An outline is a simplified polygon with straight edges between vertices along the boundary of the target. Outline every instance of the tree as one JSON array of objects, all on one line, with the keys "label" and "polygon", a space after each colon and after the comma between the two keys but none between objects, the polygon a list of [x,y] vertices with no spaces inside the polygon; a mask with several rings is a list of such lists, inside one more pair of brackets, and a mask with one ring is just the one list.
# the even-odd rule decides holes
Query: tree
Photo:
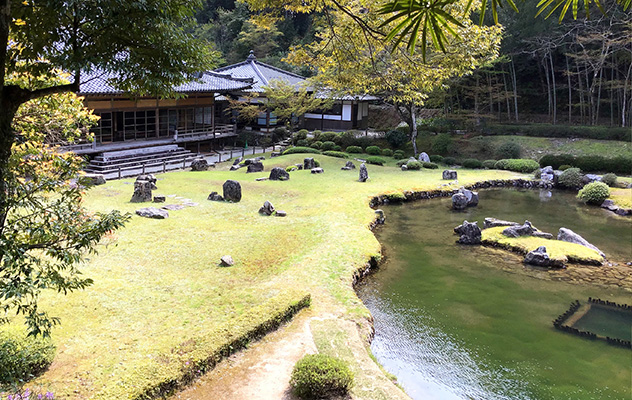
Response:
[{"label": "tree", "polygon": [[[75,264],[81,260],[84,253],[93,251],[98,241],[105,233],[122,225],[124,218],[118,213],[92,215],[81,208],[82,183],[74,187],[67,182],[78,173],[80,164],[73,156],[48,149],[38,140],[29,138],[26,130],[16,131],[12,125],[21,104],[53,94],[77,91],[84,71],[98,71],[118,76],[113,85],[136,95],[150,94],[158,96],[174,96],[173,87],[193,78],[195,73],[212,67],[203,44],[198,43],[187,33],[191,27],[193,8],[198,3],[175,0],[148,0],[140,2],[121,0],[70,1],[50,0],[0,0],[0,146],[0,248],[1,310],[15,309],[25,315],[31,334],[47,333],[56,320],[37,310],[37,295],[42,289],[49,288],[64,291],[85,287],[90,281],[78,279]],[[72,77],[71,81],[62,82],[51,78],[59,75],[59,71],[68,71]],[[38,79],[18,79],[25,76]]]},{"label": "tree", "polygon": [[[454,25],[450,28],[460,32],[463,39],[451,39],[445,43],[446,53],[430,51],[425,55],[420,49],[411,54],[402,42],[392,45],[379,36],[366,34],[367,30],[384,24],[387,19],[384,15],[358,7],[349,9],[350,13],[335,11],[326,14],[328,29],[322,31],[316,43],[296,48],[287,58],[295,64],[312,63],[318,72],[314,80],[318,85],[346,95],[357,95],[370,94],[379,96],[385,101],[394,105],[410,128],[410,138],[416,155],[417,117],[418,111],[432,90],[444,84],[449,78],[471,72],[477,66],[497,57],[501,32],[500,26],[480,27],[465,18],[458,22],[462,27]],[[457,5],[463,8],[466,2]]]}]

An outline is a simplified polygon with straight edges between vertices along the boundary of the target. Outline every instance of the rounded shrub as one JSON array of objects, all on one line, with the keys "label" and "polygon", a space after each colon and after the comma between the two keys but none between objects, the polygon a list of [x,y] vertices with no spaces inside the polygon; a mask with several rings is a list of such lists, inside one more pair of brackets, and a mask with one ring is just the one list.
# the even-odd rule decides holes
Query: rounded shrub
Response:
[{"label": "rounded shrub", "polygon": [[558,180],[559,185],[566,188],[574,189],[582,185],[582,176],[580,168],[569,168],[562,173],[559,177]]},{"label": "rounded shrub", "polygon": [[371,157],[367,157],[366,162],[370,164],[378,165],[382,166],[385,162],[386,161],[382,158],[377,156],[369,156]]},{"label": "rounded shrub", "polygon": [[380,147],[376,146],[368,146],[365,150],[366,153],[372,155],[379,155],[381,154],[381,150]]},{"label": "rounded shrub", "polygon": [[389,149],[383,149],[381,153],[382,156],[387,156],[389,157],[393,155],[393,150]]},{"label": "rounded shrub", "polygon": [[420,170],[422,167],[422,163],[418,161],[408,161],[406,164],[408,170]]},{"label": "rounded shrub", "polygon": [[571,165],[563,164],[565,165],[560,165],[558,169],[561,171],[564,171],[570,168],[572,168],[572,166]]},{"label": "rounded shrub", "polygon": [[438,135],[432,140],[431,147],[433,152],[439,154],[447,154],[452,150],[453,146],[453,141],[452,137],[448,134],[443,133]]},{"label": "rounded shrub", "polygon": [[499,159],[516,159],[520,158],[521,152],[522,150],[520,144],[514,141],[506,141],[500,145],[496,151],[496,154]]},{"label": "rounded shrub", "polygon": [[409,159],[401,159],[396,162],[396,164],[399,168],[400,167],[403,165],[407,165],[407,164],[409,161]]},{"label": "rounded shrub", "polygon": [[292,147],[288,149],[283,152],[283,155],[293,154],[302,153],[309,153],[318,154],[322,153],[319,150],[308,147],[304,147],[298,146],[296,147]]},{"label": "rounded shrub", "polygon": [[333,149],[337,146],[336,145],[333,141],[326,141],[321,144],[320,148],[322,151],[326,151],[335,150]]},{"label": "rounded shrub", "polygon": [[457,162],[456,158],[452,157],[445,157],[443,161],[446,165],[456,165],[457,163]]},{"label": "rounded shrub", "polygon": [[346,363],[342,360],[329,356],[321,354],[309,355],[304,357],[296,363],[292,372],[290,383],[293,391],[299,398],[306,399],[328,398],[346,394],[353,382],[353,374]]},{"label": "rounded shrub", "polygon": [[316,149],[320,149],[323,143],[324,142],[318,141],[314,141],[309,147]]},{"label": "rounded shrub", "polygon": [[493,169],[495,168],[496,160],[486,160],[482,162],[484,168],[489,169]]},{"label": "rounded shrub", "polygon": [[608,185],[602,182],[594,182],[589,183],[580,190],[577,196],[578,199],[586,203],[591,204],[595,204],[599,205],[608,198],[610,194]]},{"label": "rounded shrub", "polygon": [[400,159],[404,158],[404,152],[401,150],[397,150],[393,152],[392,157],[396,159]]},{"label": "rounded shrub", "polygon": [[508,161],[508,159],[502,159],[495,162],[494,167],[496,169],[505,170],[507,169]]},{"label": "rounded shrub", "polygon": [[333,143],[334,139],[339,135],[335,132],[322,132],[318,137],[319,140],[323,142],[328,141],[332,141]]},{"label": "rounded shrub", "polygon": [[346,152],[349,153],[362,153],[363,151],[363,149],[361,147],[357,146],[349,146],[346,148]]},{"label": "rounded shrub", "polygon": [[616,174],[612,173],[607,173],[602,176],[602,178],[601,182],[605,183],[607,186],[612,187],[616,186],[617,182],[617,178]]},{"label": "rounded shrub", "polygon": [[296,166],[292,165],[290,166],[289,166],[285,168],[286,172],[290,172],[294,171],[298,169]]},{"label": "rounded shrub", "polygon": [[386,132],[385,137],[386,140],[392,147],[397,148],[404,146],[408,141],[408,134],[402,130],[395,129],[390,131]]},{"label": "rounded shrub", "polygon": [[424,168],[431,169],[438,169],[438,165],[436,163],[430,162],[423,162],[422,165]]},{"label": "rounded shrub", "polygon": [[443,163],[444,161],[444,157],[440,155],[436,155],[430,155],[429,157],[431,162],[436,163]]},{"label": "rounded shrub", "polygon": [[324,150],[323,155],[340,158],[348,158],[348,154],[343,152],[330,150],[332,151],[325,151]]},{"label": "rounded shrub", "polygon": [[295,143],[297,147],[307,147],[309,146],[309,142],[305,139],[301,139],[295,142]]},{"label": "rounded shrub", "polygon": [[342,147],[339,145],[335,145],[333,149],[335,151],[342,151]]},{"label": "rounded shrub", "polygon": [[308,131],[305,129],[301,129],[293,134],[292,137],[293,143],[297,144],[298,146],[298,141],[301,140],[305,140],[307,137]]},{"label": "rounded shrub", "polygon": [[315,159],[314,162],[314,166],[317,168],[321,166],[320,162],[319,161]]},{"label": "rounded shrub", "polygon": [[319,137],[320,136],[322,132],[319,130],[315,130],[312,132],[312,136],[317,140],[320,140]]},{"label": "rounded shrub", "polygon": [[467,159],[462,162],[462,166],[466,168],[473,169],[478,169],[483,168],[483,166],[482,162],[476,159]]},{"label": "rounded shrub", "polygon": [[52,362],[55,355],[55,347],[49,339],[29,337],[23,334],[10,331],[4,331],[0,333],[0,387],[12,385],[25,382],[35,377],[45,371]]}]

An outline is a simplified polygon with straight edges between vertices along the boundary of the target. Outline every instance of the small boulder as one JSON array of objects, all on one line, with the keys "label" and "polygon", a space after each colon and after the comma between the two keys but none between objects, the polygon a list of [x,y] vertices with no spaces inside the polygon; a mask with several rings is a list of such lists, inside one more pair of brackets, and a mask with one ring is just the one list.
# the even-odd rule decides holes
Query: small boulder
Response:
[{"label": "small boulder", "polygon": [[421,162],[430,162],[430,159],[427,153],[423,152],[419,154],[418,161]]},{"label": "small boulder", "polygon": [[223,185],[223,197],[225,201],[234,202],[239,202],[242,197],[242,193],[241,186],[238,181],[231,180],[227,180]]},{"label": "small boulder", "polygon": [[166,200],[166,196],[156,194],[158,195],[154,195],[153,200],[154,203],[164,203]]},{"label": "small boulder", "polygon": [[466,208],[468,204],[468,200],[466,196],[462,193],[457,193],[452,196],[452,208],[455,210],[462,210]]},{"label": "small boulder", "polygon": [[275,212],[275,209],[273,205],[269,201],[265,201],[263,205],[259,210],[259,213],[262,214],[270,216],[271,215]]},{"label": "small boulder", "polygon": [[134,192],[132,197],[130,201],[133,203],[150,202],[152,201],[152,185],[153,185],[150,181],[140,180],[136,180],[134,184]]},{"label": "small boulder", "polygon": [[324,170],[322,168],[318,167],[319,168],[312,168],[311,171],[312,174],[319,174],[324,173]]},{"label": "small boulder", "polygon": [[225,255],[221,257],[220,262],[220,266],[225,267],[229,267],[234,265],[234,262],[233,258],[229,255]]},{"label": "small boulder", "polygon": [[204,159],[195,159],[191,164],[191,171],[206,171],[208,170],[209,166],[208,162]]},{"label": "small boulder", "polygon": [[233,165],[230,167],[230,171],[235,171],[240,169],[241,167],[241,165],[237,164],[238,165]]},{"label": "small boulder", "polygon": [[103,174],[89,173],[87,173],[82,176],[85,178],[86,184],[95,185],[93,186],[101,185],[106,183],[106,180]]},{"label": "small boulder", "polygon": [[273,158],[281,156],[283,154],[280,152],[272,152],[270,157]]},{"label": "small boulder", "polygon": [[341,168],[341,170],[351,170],[356,169],[356,168],[353,162],[351,161],[347,161],[344,167]]},{"label": "small boulder", "polygon": [[467,206],[474,206],[478,205],[479,200],[478,193],[476,192],[471,191],[462,187],[459,189],[459,193],[461,193],[465,195],[467,199]]},{"label": "small boulder", "polygon": [[515,238],[523,236],[532,236],[536,230],[527,219],[523,225],[511,226],[503,230],[502,234],[506,236]]},{"label": "small boulder", "polygon": [[405,164],[404,163],[401,167],[402,172],[403,171],[407,171],[408,169],[407,165]]},{"label": "small boulder", "polygon": [[258,177],[260,178],[256,178],[255,181],[265,181],[269,179],[268,177]]},{"label": "small boulder", "polygon": [[359,182],[366,182],[369,178],[368,171],[366,166],[363,162],[360,166],[359,171]]},{"label": "small boulder", "polygon": [[375,211],[376,217],[376,223],[379,224],[384,224],[385,220],[385,216],[384,211],[380,209],[376,209]]},{"label": "small boulder", "polygon": [[305,158],[303,164],[303,169],[308,170],[312,170],[316,167],[315,164],[314,158]]},{"label": "small boulder", "polygon": [[181,210],[185,208],[185,205],[177,204],[170,204],[168,205],[162,206],[161,209],[166,210],[173,210],[173,211],[177,210]]},{"label": "small boulder", "polygon": [[250,163],[249,163],[247,167],[247,173],[250,173],[261,172],[264,170],[264,166],[262,162],[258,161],[254,161]]},{"label": "small boulder", "polygon": [[456,180],[457,178],[457,171],[453,170],[444,170],[442,174],[442,178],[445,180]]},{"label": "small boulder", "polygon": [[281,210],[277,210],[274,215],[278,217],[286,217],[287,215],[287,213],[286,212]]},{"label": "small boulder", "polygon": [[233,161],[233,166],[239,165],[243,160],[243,157],[239,156],[241,157],[236,158],[234,162]]},{"label": "small boulder", "polygon": [[303,168],[303,164],[295,164],[295,166],[298,170],[302,170]]},{"label": "small boulder", "polygon": [[548,184],[549,182],[553,183],[555,179],[555,173],[552,167],[551,166],[547,166],[545,167],[540,169],[540,179]]},{"label": "small boulder", "polygon": [[454,230],[460,237],[457,241],[457,243],[471,245],[481,244],[481,230],[478,226],[476,221],[474,222],[469,222],[465,220],[462,225],[457,226]]},{"label": "small boulder", "polygon": [[582,178],[582,183],[586,185],[587,184],[593,182],[601,182],[602,178],[600,175],[592,174],[585,174]]},{"label": "small boulder", "polygon": [[483,229],[485,229],[502,226],[517,226],[521,225],[518,223],[489,217],[484,219]]},{"label": "small boulder", "polygon": [[163,209],[159,209],[154,207],[145,207],[147,208],[143,208],[136,210],[136,214],[142,217],[156,219],[163,219],[168,218],[169,215],[167,211]]},{"label": "small boulder", "polygon": [[150,181],[152,190],[156,190],[157,188],[156,184],[157,180],[155,176],[152,174],[142,174],[138,176],[137,175],[136,181]]},{"label": "small boulder", "polygon": [[607,199],[602,202],[601,207],[602,208],[608,209],[610,211],[616,211],[619,207],[615,205],[615,203],[611,200]]},{"label": "small boulder", "polygon": [[569,229],[563,227],[560,228],[557,236],[557,240],[573,243],[575,243],[594,250],[598,252],[601,257],[606,258],[605,254],[595,246],[590,243],[578,234]]},{"label": "small boulder", "polygon": [[551,261],[545,246],[540,246],[535,250],[528,252],[524,258],[523,262],[529,264],[543,267],[547,267],[551,266]]},{"label": "small boulder", "polygon": [[290,179],[290,175],[289,174],[285,169],[278,167],[274,167],[270,172],[269,179],[272,180],[276,180],[285,181]]},{"label": "small boulder", "polygon": [[207,199],[211,201],[224,201],[224,199],[221,195],[217,194],[219,193],[214,191],[210,193]]}]

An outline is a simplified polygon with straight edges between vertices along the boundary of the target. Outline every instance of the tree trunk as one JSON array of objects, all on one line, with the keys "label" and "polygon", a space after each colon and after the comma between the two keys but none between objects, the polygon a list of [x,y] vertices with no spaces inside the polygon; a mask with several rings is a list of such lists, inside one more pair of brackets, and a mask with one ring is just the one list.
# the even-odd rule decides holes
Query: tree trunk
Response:
[{"label": "tree trunk", "polygon": [[[546,54],[543,59],[541,61],[541,67],[543,66],[544,68],[544,75],[546,79],[546,88],[548,104],[548,116],[551,117],[552,113],[551,114],[552,108],[552,99],[550,87],[550,76],[549,76],[547,59]],[[540,77],[542,81],[542,74],[540,74]],[[541,68],[540,69],[541,72]]]},{"label": "tree trunk", "polygon": [[596,107],[596,113],[595,111],[596,119],[596,125],[599,124],[600,107],[601,99],[602,86],[603,76],[603,72],[604,68],[601,68],[599,73],[598,86],[597,94]]},{"label": "tree trunk", "polygon": [[585,119],[584,98],[584,94],[582,80],[581,72],[580,70],[579,63],[576,62],[577,75],[578,81],[578,87],[580,106],[580,124],[584,124]]},{"label": "tree trunk", "polygon": [[568,86],[568,124],[572,124],[572,92],[571,77],[571,73],[568,60],[568,56],[565,57],[566,65],[567,82]]},{"label": "tree trunk", "polygon": [[552,52],[550,52],[549,55],[551,79],[552,83],[552,110],[553,124],[557,124],[557,106],[556,89],[556,85],[555,72],[553,63]]},{"label": "tree trunk", "polygon": [[[8,211],[7,196],[8,192],[7,181],[10,172],[8,166],[11,150],[15,137],[12,127],[12,122],[19,105],[14,104],[14,102],[9,99],[2,98],[0,112],[0,234],[3,231]],[[0,261],[2,260],[3,254],[0,254]]]},{"label": "tree trunk", "polygon": [[505,96],[507,112],[508,122],[511,118],[510,101],[510,95],[508,89],[506,77],[506,75],[504,72],[504,65],[503,67],[502,75],[503,79],[503,83],[505,91]]},{"label": "tree trunk", "polygon": [[519,122],[518,106],[517,95],[517,81],[514,63],[512,57],[511,62],[511,71],[512,75],[513,91],[514,102],[515,122]]},{"label": "tree trunk", "polygon": [[623,92],[622,108],[621,115],[621,125],[622,127],[626,127],[626,109],[628,100],[627,99],[628,89],[628,85],[630,81],[630,77],[632,72],[632,61],[631,61],[625,78]]},{"label": "tree trunk", "polygon": [[416,141],[418,133],[416,121],[415,105],[410,105],[410,117],[411,123],[410,127],[411,139],[415,158],[416,156],[417,158],[418,152]]}]

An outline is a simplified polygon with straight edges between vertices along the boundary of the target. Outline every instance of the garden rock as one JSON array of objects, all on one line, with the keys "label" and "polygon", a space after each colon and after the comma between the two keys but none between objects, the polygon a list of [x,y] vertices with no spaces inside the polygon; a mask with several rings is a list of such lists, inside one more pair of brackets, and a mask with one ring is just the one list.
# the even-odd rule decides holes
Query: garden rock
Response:
[{"label": "garden rock", "polygon": [[421,162],[430,162],[430,159],[427,153],[423,152],[420,155],[419,153],[418,161]]},{"label": "garden rock", "polygon": [[146,207],[148,208],[143,208],[136,210],[136,214],[142,217],[156,219],[163,219],[168,218],[169,215],[167,211],[163,209],[159,209],[154,207]]},{"label": "garden rock", "polygon": [[481,244],[481,230],[478,226],[476,221],[471,223],[465,220],[462,225],[457,226],[454,230],[460,237],[457,241],[457,243],[470,245]]},{"label": "garden rock", "polygon": [[204,159],[195,159],[191,164],[191,171],[206,171],[208,170],[209,166],[208,162]]},{"label": "garden rock", "polygon": [[278,217],[286,217],[287,215],[287,213],[286,212],[281,210],[277,210],[274,215]]},{"label": "garden rock", "polygon": [[265,181],[269,179],[268,177],[258,177],[260,178],[256,178],[255,181]]},{"label": "garden rock", "polygon": [[452,196],[452,208],[455,210],[462,210],[466,208],[468,203],[468,200],[466,196],[462,193],[457,193]]},{"label": "garden rock", "polygon": [[241,157],[239,157],[233,162],[233,166],[240,164],[243,160],[243,157],[239,156]]},{"label": "garden rock", "polygon": [[407,165],[405,164],[404,163],[401,167],[402,172],[403,171],[407,171],[408,169]]},{"label": "garden rock", "polygon": [[264,166],[262,162],[258,161],[254,161],[254,162],[249,163],[247,167],[247,173],[261,172],[264,170]]},{"label": "garden rock", "polygon": [[150,202],[152,201],[152,184],[150,181],[142,180],[137,180],[134,184],[134,192],[132,197],[130,201],[133,203]]},{"label": "garden rock", "polygon": [[138,176],[137,175],[136,181],[149,181],[152,185],[152,190],[156,190],[157,189],[156,182],[157,184],[157,180],[153,174],[142,174]]},{"label": "garden rock", "polygon": [[166,210],[171,210],[175,211],[177,210],[181,210],[185,208],[185,206],[180,204],[170,204],[168,205],[162,206],[161,209]]},{"label": "garden rock", "polygon": [[383,211],[384,210],[378,209],[375,210],[376,218],[376,223],[379,224],[384,224],[385,220],[385,215]]},{"label": "garden rock", "polygon": [[235,171],[240,169],[241,167],[241,165],[237,164],[238,165],[233,165],[230,167],[230,171]]},{"label": "garden rock", "polygon": [[303,169],[307,169],[311,170],[315,168],[315,163],[314,158],[305,158],[303,164]]},{"label": "garden rock", "polygon": [[615,205],[613,201],[608,199],[607,199],[602,202],[601,207],[602,208],[608,209],[610,211],[616,211],[619,207]]},{"label": "garden rock", "polygon": [[303,168],[303,164],[295,164],[295,166],[298,170],[302,170]]},{"label": "garden rock", "polygon": [[445,180],[456,180],[457,178],[457,171],[453,170],[444,170],[442,174],[442,178]]},{"label": "garden rock", "polygon": [[356,169],[355,164],[351,161],[347,161],[344,167],[341,168],[341,170],[351,170]]},{"label": "garden rock", "polygon": [[506,236],[515,238],[523,236],[532,236],[536,230],[527,219],[523,225],[511,226],[503,230],[502,234]]},{"label": "garden rock", "polygon": [[103,174],[87,173],[83,175],[88,183],[95,186],[101,185],[106,183],[106,180]]},{"label": "garden rock", "polygon": [[281,152],[272,152],[270,157],[273,158],[281,156]]},{"label": "garden rock", "polygon": [[592,174],[585,174],[582,179],[583,184],[587,184],[593,182],[600,182],[602,179],[602,177],[598,175]]},{"label": "garden rock", "polygon": [[484,219],[483,229],[485,229],[502,226],[517,226],[521,225],[518,223],[489,217]]},{"label": "garden rock", "polygon": [[554,170],[551,166],[547,166],[545,167],[540,169],[540,179],[545,182],[554,182],[555,176]]},{"label": "garden rock", "polygon": [[563,227],[560,228],[557,236],[557,240],[565,241],[566,242],[575,243],[594,250],[598,252],[604,259],[606,258],[605,254],[596,247],[583,238],[583,237],[569,229]]},{"label": "garden rock", "polygon": [[220,266],[225,267],[229,267],[234,265],[234,262],[233,258],[229,255],[225,255],[221,257],[220,262]]},{"label": "garden rock", "polygon": [[269,201],[265,201],[263,205],[259,210],[259,211],[260,214],[264,214],[269,216],[273,214],[275,211],[275,209],[273,205]]},{"label": "garden rock", "polygon": [[478,205],[479,200],[478,193],[476,192],[471,191],[462,187],[459,189],[459,193],[461,193],[465,195],[467,199],[467,206],[474,206]]},{"label": "garden rock", "polygon": [[166,201],[166,197],[163,195],[154,195],[153,200],[154,203],[164,203]]},{"label": "garden rock", "polygon": [[242,197],[242,193],[241,186],[238,181],[231,180],[227,180],[223,185],[223,197],[225,201],[234,202],[239,202]]},{"label": "garden rock", "polygon": [[369,177],[367,168],[365,164],[363,162],[360,166],[359,171],[359,181],[362,182],[366,182],[366,179],[367,181]]},{"label": "garden rock", "polygon": [[290,179],[290,175],[289,174],[285,169],[278,167],[274,167],[270,172],[269,179],[272,180],[276,180],[285,181]]},{"label": "garden rock", "polygon": [[551,261],[545,246],[540,246],[535,250],[528,252],[524,258],[523,262],[529,264],[543,267],[547,267],[551,265]]},{"label": "garden rock", "polygon": [[314,174],[319,174],[324,173],[324,170],[322,168],[318,167],[319,168],[315,168],[311,169],[311,173]]},{"label": "garden rock", "polygon": [[219,193],[214,191],[210,193],[207,199],[211,201],[224,201],[224,199],[221,195],[217,194]]}]

